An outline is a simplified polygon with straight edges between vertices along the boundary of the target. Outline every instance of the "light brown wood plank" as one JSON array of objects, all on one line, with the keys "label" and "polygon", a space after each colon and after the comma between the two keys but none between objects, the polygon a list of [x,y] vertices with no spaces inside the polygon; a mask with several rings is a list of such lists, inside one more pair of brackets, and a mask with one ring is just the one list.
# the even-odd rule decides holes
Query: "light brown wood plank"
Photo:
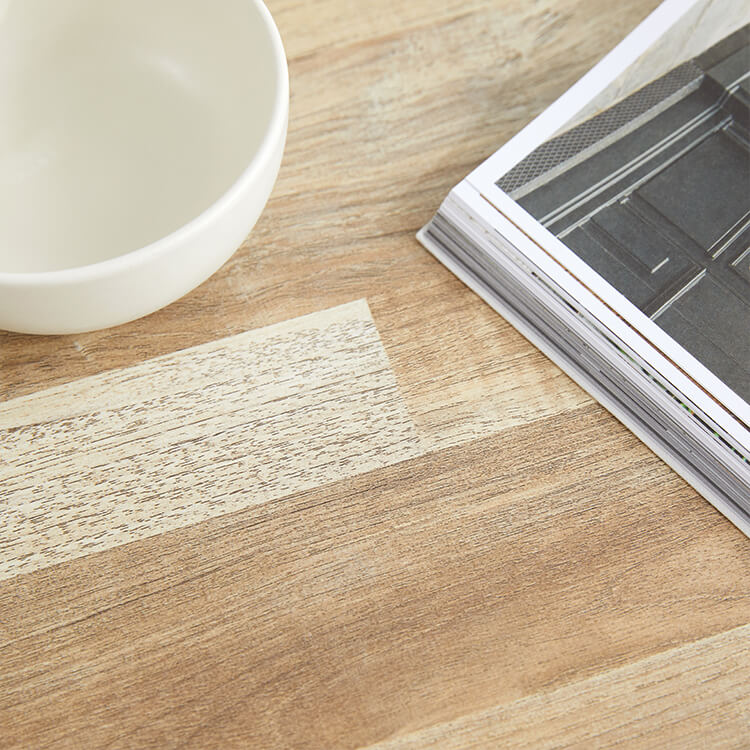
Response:
[{"label": "light brown wood plank", "polygon": [[531,747],[542,750],[564,747],[583,748],[676,748],[698,750],[705,748],[747,748],[750,741],[750,625],[678,647],[549,692],[544,692],[400,738],[369,746],[371,750],[415,750],[419,748],[439,748],[443,750],[476,750],[480,748]]},{"label": "light brown wood plank", "polygon": [[[397,295],[377,296],[370,302],[400,387],[424,444],[429,449],[443,448],[482,436],[489,436],[504,429],[575,409],[593,401],[588,395],[485,304],[479,307],[454,278],[446,278],[433,286],[428,303],[407,291]],[[421,323],[427,313],[435,323],[428,328]],[[461,335],[451,336],[451,330],[459,330]],[[413,332],[422,326],[422,332],[417,337]]]},{"label": "light brown wood plank", "polygon": [[0,404],[0,580],[153,535],[399,461],[420,453],[419,439],[402,400],[366,303],[361,301],[152,360],[128,369],[110,372]]},{"label": "light brown wood plank", "polygon": [[[693,492],[597,406],[590,406],[304,493],[0,583],[0,725],[8,727],[7,746],[62,747],[69,745],[127,747],[354,747],[405,734],[578,681],[673,647],[747,624],[750,607],[750,542],[704,502],[693,502]],[[609,434],[605,448],[611,459],[602,462],[601,434]]]}]

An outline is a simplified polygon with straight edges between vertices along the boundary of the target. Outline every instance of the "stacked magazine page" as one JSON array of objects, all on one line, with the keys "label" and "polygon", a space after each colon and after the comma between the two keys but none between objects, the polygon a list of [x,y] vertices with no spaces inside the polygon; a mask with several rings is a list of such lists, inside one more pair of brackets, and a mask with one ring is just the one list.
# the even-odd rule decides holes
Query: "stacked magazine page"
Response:
[{"label": "stacked magazine page", "polygon": [[419,234],[421,242],[441,261],[595,397],[745,533],[750,535],[750,20],[750,4],[740,0],[667,0],[611,53],[552,106],[452,190],[431,222]]}]

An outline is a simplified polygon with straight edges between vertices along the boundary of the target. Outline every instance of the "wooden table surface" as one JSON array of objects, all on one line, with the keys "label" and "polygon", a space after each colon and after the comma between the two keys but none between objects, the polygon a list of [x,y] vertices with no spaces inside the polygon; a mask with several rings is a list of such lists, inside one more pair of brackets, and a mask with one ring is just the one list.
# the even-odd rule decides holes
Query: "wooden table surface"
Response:
[{"label": "wooden table surface", "polygon": [[0,334],[0,748],[219,748],[750,747],[750,542],[596,403],[426,253],[413,237],[454,183],[557,97],[656,5],[656,0],[596,4],[582,0],[315,0],[271,0],[290,60],[291,108],[288,146],[273,197],[252,235],[228,264],[194,293],[144,320],[103,332],[52,338]]}]

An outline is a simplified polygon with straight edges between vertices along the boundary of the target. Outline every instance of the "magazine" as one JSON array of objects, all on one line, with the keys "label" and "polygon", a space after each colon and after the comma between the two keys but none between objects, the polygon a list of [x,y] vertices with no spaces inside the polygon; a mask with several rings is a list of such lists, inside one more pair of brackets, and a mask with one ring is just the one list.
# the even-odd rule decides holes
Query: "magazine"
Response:
[{"label": "magazine", "polygon": [[616,48],[556,102],[454,188],[418,238],[439,259],[594,396],[745,533],[750,535],[750,30],[750,5],[740,0],[667,0]]}]

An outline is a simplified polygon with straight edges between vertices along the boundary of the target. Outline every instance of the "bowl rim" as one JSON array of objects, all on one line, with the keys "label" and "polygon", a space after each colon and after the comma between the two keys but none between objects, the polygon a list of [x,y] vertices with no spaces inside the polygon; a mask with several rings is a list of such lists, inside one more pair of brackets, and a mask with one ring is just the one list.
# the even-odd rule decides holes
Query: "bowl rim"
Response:
[{"label": "bowl rim", "polygon": [[94,281],[122,273],[138,266],[146,260],[166,254],[177,245],[215,220],[222,214],[249,188],[272,158],[277,147],[279,137],[283,138],[287,127],[289,100],[289,88],[288,65],[280,33],[270,12],[263,0],[246,0],[256,7],[272,45],[276,88],[271,117],[260,144],[247,165],[232,185],[208,207],[195,217],[175,230],[148,244],[102,261],[58,270],[12,272],[0,270],[0,287],[27,288],[43,286],[56,286]]}]

